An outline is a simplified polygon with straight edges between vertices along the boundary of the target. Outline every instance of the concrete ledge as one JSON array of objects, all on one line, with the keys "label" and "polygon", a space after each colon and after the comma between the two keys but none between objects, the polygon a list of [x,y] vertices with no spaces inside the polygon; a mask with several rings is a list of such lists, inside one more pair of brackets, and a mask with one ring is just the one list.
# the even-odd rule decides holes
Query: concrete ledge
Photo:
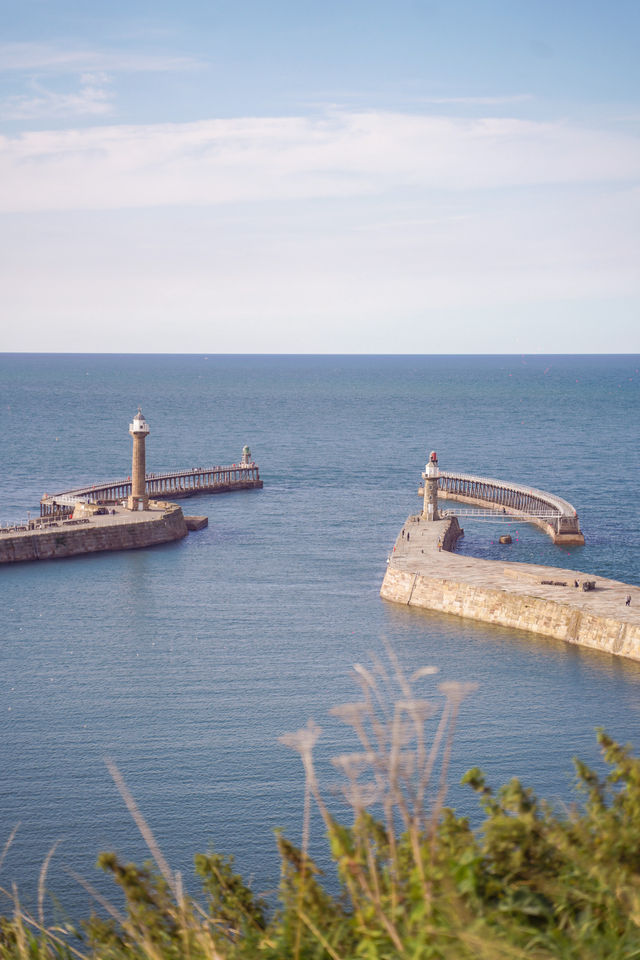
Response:
[{"label": "concrete ledge", "polygon": [[208,525],[208,516],[185,516],[184,518],[188,531],[198,531],[207,527]]}]

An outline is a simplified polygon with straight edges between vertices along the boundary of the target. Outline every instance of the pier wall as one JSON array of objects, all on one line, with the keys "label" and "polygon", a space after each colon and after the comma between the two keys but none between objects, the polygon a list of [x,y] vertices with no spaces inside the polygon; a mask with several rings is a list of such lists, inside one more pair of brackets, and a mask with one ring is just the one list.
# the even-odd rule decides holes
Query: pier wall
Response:
[{"label": "pier wall", "polygon": [[640,660],[640,626],[580,610],[569,604],[528,595],[508,593],[502,590],[402,570],[389,566],[382,585],[381,598],[414,607],[443,612],[480,621],[529,631],[606,652]]},{"label": "pier wall", "polygon": [[165,509],[155,513],[145,513],[143,519],[107,524],[90,523],[85,526],[66,526],[62,524],[51,529],[24,534],[5,534],[0,537],[0,563],[53,559],[104,551],[114,551],[141,548],[174,541],[186,537],[188,530],[181,507],[168,505]]},{"label": "pier wall", "polygon": [[461,532],[458,520],[453,514],[431,523],[418,514],[407,518],[387,560],[387,568],[380,593],[384,600],[407,606],[450,614],[483,622],[536,633],[574,644],[640,661],[640,587],[566,568],[460,555],[454,549]]}]

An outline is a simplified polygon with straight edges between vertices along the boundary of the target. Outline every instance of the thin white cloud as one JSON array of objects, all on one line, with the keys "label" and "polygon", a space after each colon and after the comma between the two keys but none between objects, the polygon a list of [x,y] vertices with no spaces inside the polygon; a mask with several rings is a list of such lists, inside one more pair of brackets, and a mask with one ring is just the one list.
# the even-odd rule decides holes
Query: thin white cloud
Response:
[{"label": "thin white cloud", "polygon": [[6,119],[31,119],[41,117],[71,117],[108,115],[113,109],[113,93],[108,74],[83,74],[80,78],[77,90],[62,92],[49,89],[38,83],[33,83],[29,94],[21,95],[8,98],[2,103],[2,112]]},{"label": "thin white cloud", "polygon": [[156,54],[150,54],[117,50],[105,50],[79,47],[71,43],[50,44],[30,42],[0,42],[0,72],[71,73],[97,71],[120,72],[151,72],[178,71],[192,68],[199,65],[194,58]]},{"label": "thin white cloud", "polygon": [[526,186],[634,181],[640,168],[640,140],[632,135],[587,129],[569,124],[494,118],[478,120],[378,112],[355,113],[333,112],[318,118],[253,118],[209,120],[194,123],[96,127],[74,130],[29,132],[19,136],[0,138],[0,210],[104,209],[174,205],[210,205],[261,200],[364,196],[411,190],[461,191]]},{"label": "thin white cloud", "polygon": [[515,95],[491,96],[471,96],[449,97],[432,97],[420,98],[420,102],[435,104],[494,106],[527,102],[531,101],[535,99],[532,94],[513,94]]},{"label": "thin white cloud", "polygon": [[626,186],[588,186],[582,189],[534,189],[464,193],[440,191],[398,193],[319,203],[275,201],[209,210],[172,208],[5,216],[0,238],[0,282],[5,316],[13,318],[0,333],[0,349],[83,350],[137,350],[242,352],[248,342],[260,351],[500,352],[522,335],[522,350],[557,352],[625,352],[640,349],[637,307],[640,284],[637,263],[640,217],[640,191]]}]

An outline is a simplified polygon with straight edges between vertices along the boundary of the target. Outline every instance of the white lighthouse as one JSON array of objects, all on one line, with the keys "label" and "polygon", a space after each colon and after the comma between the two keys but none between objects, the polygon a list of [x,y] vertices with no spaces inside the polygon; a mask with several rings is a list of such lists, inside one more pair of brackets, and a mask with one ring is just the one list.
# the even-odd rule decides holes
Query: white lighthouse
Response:
[{"label": "white lighthouse", "polygon": [[131,494],[128,499],[128,510],[148,510],[148,497],[146,491],[146,475],[145,444],[146,438],[150,431],[149,426],[145,419],[140,406],[129,427],[129,431],[133,439],[132,467],[131,476]]},{"label": "white lighthouse", "polygon": [[439,469],[436,451],[431,451],[425,470],[422,474],[424,493],[423,517],[429,521],[435,521],[439,519],[438,508],[438,487]]}]

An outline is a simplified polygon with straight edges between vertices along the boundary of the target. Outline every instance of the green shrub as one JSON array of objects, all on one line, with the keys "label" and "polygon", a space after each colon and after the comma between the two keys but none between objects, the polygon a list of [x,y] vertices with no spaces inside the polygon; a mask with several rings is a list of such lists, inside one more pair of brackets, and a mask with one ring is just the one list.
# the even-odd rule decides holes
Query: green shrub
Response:
[{"label": "green shrub", "polygon": [[[558,812],[515,779],[494,794],[477,767],[462,780],[478,794],[485,816],[478,830],[445,806],[448,767],[458,710],[471,687],[440,683],[436,697],[417,696],[416,690],[436,671],[426,667],[407,677],[390,652],[392,671],[376,661],[371,669],[355,666],[362,697],[333,711],[354,730],[359,749],[334,759],[351,812],[349,824],[336,822],[317,781],[312,751],[322,731],[313,723],[281,740],[300,754],[306,778],[301,847],[277,834],[282,868],[278,904],[272,912],[233,869],[233,860],[212,850],[196,857],[195,868],[204,894],[201,902],[183,893],[180,877],[171,872],[116,769],[112,773],[152,852],[155,863],[140,866],[122,864],[113,854],[102,854],[98,865],[112,875],[125,897],[124,915],[106,903],[107,916],[92,916],[79,937],[65,927],[49,927],[22,911],[16,891],[6,892],[13,902],[12,910],[0,923],[1,958],[69,958],[171,960],[357,960],[448,960],[518,958],[578,960],[629,960],[640,956],[640,762],[600,730],[598,738],[609,772],[602,777],[576,760],[577,802],[567,811]],[[336,876],[327,893],[319,870],[308,854],[311,806],[315,803],[323,819]]]}]

